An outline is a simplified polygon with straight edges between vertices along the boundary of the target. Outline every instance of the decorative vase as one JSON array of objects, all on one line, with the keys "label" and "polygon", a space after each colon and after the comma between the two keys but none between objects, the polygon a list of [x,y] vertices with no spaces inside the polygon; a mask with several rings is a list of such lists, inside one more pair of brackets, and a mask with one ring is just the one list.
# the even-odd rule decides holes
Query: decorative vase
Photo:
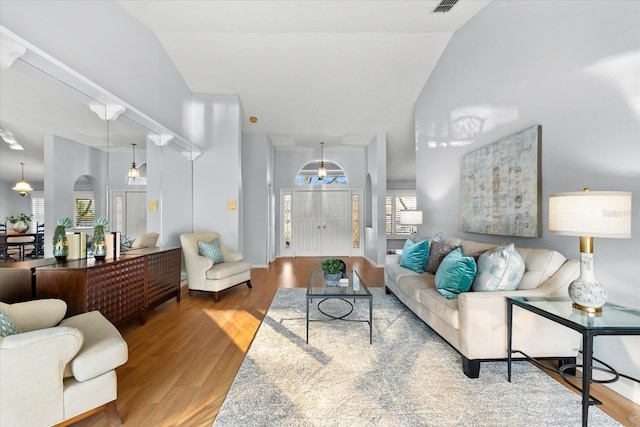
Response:
[{"label": "decorative vase", "polygon": [[94,222],[94,227],[93,244],[92,242],[94,258],[100,261],[105,260],[107,251],[105,236],[105,227],[107,227],[109,223],[108,219],[103,217],[98,217]]},{"label": "decorative vase", "polygon": [[94,255],[95,260],[104,260],[106,256],[106,245],[104,231],[104,226],[96,225],[94,229],[93,241]]},{"label": "decorative vase", "polygon": [[338,273],[334,274],[325,273],[324,276],[325,282],[326,280],[327,285],[332,286],[337,286],[342,276],[342,273]]},{"label": "decorative vase", "polygon": [[67,218],[62,219],[58,220],[57,225],[54,231],[53,238],[53,254],[57,261],[65,261],[68,255],[69,251],[67,238],[65,229],[71,226],[71,219]]},{"label": "decorative vase", "polygon": [[26,233],[29,229],[29,225],[27,222],[23,221],[17,221],[11,225],[12,230],[17,233]]}]

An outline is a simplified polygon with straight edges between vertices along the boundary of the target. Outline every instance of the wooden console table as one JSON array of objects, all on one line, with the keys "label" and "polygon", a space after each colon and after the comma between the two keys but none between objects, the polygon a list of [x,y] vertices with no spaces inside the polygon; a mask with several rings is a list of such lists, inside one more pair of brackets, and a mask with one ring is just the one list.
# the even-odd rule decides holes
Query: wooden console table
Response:
[{"label": "wooden console table", "polygon": [[135,317],[143,324],[145,323],[147,310],[174,297],[180,302],[181,248],[163,250],[156,248],[137,250],[135,254],[127,254],[115,260],[97,261],[93,258],[77,260],[43,266],[35,268],[35,298],[60,298],[68,304],[67,317],[92,310],[98,310],[115,325]]}]

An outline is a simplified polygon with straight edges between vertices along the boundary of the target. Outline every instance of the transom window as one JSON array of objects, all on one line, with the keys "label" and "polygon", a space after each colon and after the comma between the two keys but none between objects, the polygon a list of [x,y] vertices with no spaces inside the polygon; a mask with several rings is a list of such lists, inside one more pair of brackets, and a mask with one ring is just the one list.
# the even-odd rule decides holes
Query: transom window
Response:
[{"label": "transom window", "polygon": [[325,161],[324,164],[327,170],[327,176],[321,180],[318,176],[317,173],[320,166],[320,161],[313,161],[304,165],[300,170],[296,178],[296,184],[299,185],[334,184],[347,184],[348,182],[347,178],[342,168],[332,161]]}]

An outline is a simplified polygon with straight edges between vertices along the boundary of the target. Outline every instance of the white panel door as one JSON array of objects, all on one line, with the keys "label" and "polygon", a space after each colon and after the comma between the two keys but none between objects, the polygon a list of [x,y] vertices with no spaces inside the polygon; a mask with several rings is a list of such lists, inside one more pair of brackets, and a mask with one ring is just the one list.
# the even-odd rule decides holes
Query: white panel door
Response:
[{"label": "white panel door", "polygon": [[351,239],[350,226],[349,191],[295,191],[293,197],[292,219],[294,255],[299,256],[348,256]]},{"label": "white panel door", "polygon": [[125,198],[126,214],[124,227],[126,235],[131,238],[135,238],[139,235],[147,232],[146,200],[146,192],[125,192]]}]

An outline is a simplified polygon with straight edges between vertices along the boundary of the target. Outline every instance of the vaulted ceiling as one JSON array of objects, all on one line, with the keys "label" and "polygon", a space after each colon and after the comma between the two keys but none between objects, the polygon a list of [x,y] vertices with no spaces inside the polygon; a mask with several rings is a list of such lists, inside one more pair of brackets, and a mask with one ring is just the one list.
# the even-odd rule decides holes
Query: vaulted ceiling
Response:
[{"label": "vaulted ceiling", "polygon": [[[277,149],[318,148],[321,140],[328,146],[365,146],[379,131],[387,134],[387,179],[392,180],[415,180],[414,103],[454,32],[488,4],[490,0],[459,0],[448,13],[432,13],[441,2],[432,0],[396,1],[343,0],[337,1],[298,0],[294,1],[255,0],[251,1],[126,0],[115,2],[154,33],[193,93],[239,94],[243,107],[243,132],[267,133]],[[2,89],[2,126],[14,133],[26,150],[17,152],[0,143],[2,174],[10,180],[19,177],[21,161],[27,162],[25,172],[34,182],[43,180],[43,135],[56,134],[91,145],[104,134],[104,124],[83,107],[47,96],[47,89],[22,78],[19,70],[0,70]],[[144,138],[144,134],[130,131],[124,126],[109,129],[111,140],[121,133],[124,142]],[[258,117],[256,124],[249,121],[250,116]]]},{"label": "vaulted ceiling", "polygon": [[[323,140],[329,145],[366,145],[378,131],[387,134],[387,173],[390,180],[415,180],[415,157],[413,105],[453,33],[483,8],[490,0],[459,1],[448,13],[431,13],[442,2],[430,0],[408,1],[164,1],[116,1],[124,9],[155,33],[192,93],[238,93],[243,106],[243,131],[266,133],[277,147],[317,146]],[[255,125],[248,120],[252,115],[258,118]]]}]

